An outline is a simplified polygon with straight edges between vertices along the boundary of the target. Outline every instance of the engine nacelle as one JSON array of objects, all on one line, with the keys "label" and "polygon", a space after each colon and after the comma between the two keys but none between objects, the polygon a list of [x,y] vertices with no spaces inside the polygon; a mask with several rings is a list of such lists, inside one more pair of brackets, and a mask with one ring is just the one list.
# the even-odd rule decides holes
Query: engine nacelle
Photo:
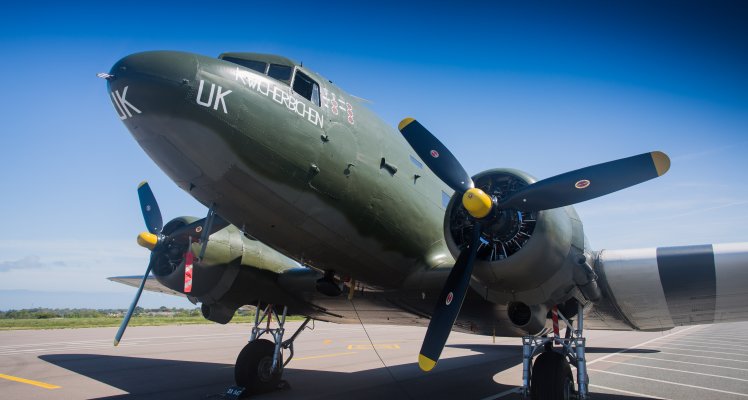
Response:
[{"label": "engine nacelle", "polygon": [[548,321],[547,317],[548,309],[545,305],[540,305],[528,306],[527,304],[520,302],[510,302],[507,307],[507,313],[510,320],[514,326],[523,330],[532,335],[537,335],[542,333],[546,327]]},{"label": "engine nacelle", "polygon": [[[262,243],[249,238],[233,225],[228,226],[214,233],[209,237],[202,260],[196,262],[202,248],[202,243],[193,243],[189,246],[169,245],[152,253],[152,263],[153,273],[159,282],[170,289],[183,293],[203,303],[203,309],[206,318],[223,323],[228,322],[234,310],[243,304],[222,301],[231,288],[241,276],[240,271],[250,269],[254,272],[266,271],[281,273],[289,269],[297,268],[298,264]],[[188,251],[192,253],[195,261],[192,268],[192,286],[190,293],[185,293],[185,255]],[[193,222],[199,219],[192,217],[180,217],[172,220],[163,227],[163,234],[168,235],[179,227]]]},{"label": "engine nacelle", "polygon": [[[494,210],[480,221],[482,228],[482,244],[477,253],[471,286],[487,299],[497,303],[521,302],[527,304],[545,304],[549,306],[566,301],[574,285],[574,269],[579,267],[578,261],[585,248],[585,240],[581,222],[571,206],[555,209],[533,212],[524,212],[512,209]],[[499,201],[537,180],[522,171],[510,169],[492,169],[473,176],[475,186]],[[459,196],[453,196],[445,213],[444,234],[449,249],[455,258],[467,244],[474,223],[462,205]]]}]

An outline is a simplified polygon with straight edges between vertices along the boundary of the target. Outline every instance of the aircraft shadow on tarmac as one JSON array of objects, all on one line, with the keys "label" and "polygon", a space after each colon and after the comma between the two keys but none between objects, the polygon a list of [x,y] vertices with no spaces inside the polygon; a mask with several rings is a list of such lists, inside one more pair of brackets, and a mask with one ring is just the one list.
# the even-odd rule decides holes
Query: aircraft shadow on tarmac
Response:
[{"label": "aircraft shadow on tarmac", "polygon": [[[505,347],[513,350],[515,354],[511,355],[522,357],[522,348],[519,346],[505,346],[495,345],[479,344],[451,345],[447,344],[445,348],[457,348],[480,352],[480,353],[495,352],[495,349],[499,347]],[[638,348],[637,349],[621,348],[586,347],[585,351],[590,354],[603,353],[614,353],[623,352],[633,354],[648,354],[661,352],[658,350]]]},{"label": "aircraft shadow on tarmac", "polygon": [[[292,361],[284,372],[284,379],[289,382],[291,388],[253,397],[263,399],[349,399],[353,397],[357,400],[387,398],[388,400],[430,398],[435,399],[480,398],[505,391],[514,388],[494,381],[494,375],[517,365],[521,347],[505,345],[451,345],[447,347],[466,349],[478,352],[477,354],[440,360],[438,368],[427,374],[421,372],[415,363],[347,372],[323,371],[297,368]],[[233,365],[227,364],[92,354],[51,354],[38,356],[41,360],[121,390],[129,394],[107,398],[125,397],[143,399],[221,399],[226,388],[233,384]],[[633,400],[639,397],[620,395],[596,394],[595,400]],[[623,349],[589,348],[590,353],[613,353]],[[657,351],[640,349],[629,352],[651,353]],[[518,399],[519,395],[510,395],[504,399]]]}]

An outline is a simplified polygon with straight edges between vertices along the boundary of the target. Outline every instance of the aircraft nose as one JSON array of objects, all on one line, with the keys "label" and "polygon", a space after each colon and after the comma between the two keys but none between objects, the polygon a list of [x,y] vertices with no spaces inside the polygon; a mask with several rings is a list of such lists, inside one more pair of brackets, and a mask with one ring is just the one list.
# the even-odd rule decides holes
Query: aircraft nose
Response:
[{"label": "aircraft nose", "polygon": [[137,122],[138,117],[144,118],[148,114],[161,114],[175,111],[170,108],[183,102],[191,82],[195,79],[197,68],[197,60],[195,55],[189,53],[169,51],[149,51],[126,56],[113,65],[109,74],[98,75],[106,78],[109,92],[116,112],[122,121],[128,124]]},{"label": "aircraft nose", "polygon": [[160,80],[173,83],[181,83],[185,78],[189,81],[194,79],[197,66],[197,61],[195,55],[188,53],[172,51],[149,51],[129,55],[123,58],[113,65],[109,74],[113,76],[113,81],[122,80],[135,79],[139,80],[146,79],[150,79],[156,81]]}]

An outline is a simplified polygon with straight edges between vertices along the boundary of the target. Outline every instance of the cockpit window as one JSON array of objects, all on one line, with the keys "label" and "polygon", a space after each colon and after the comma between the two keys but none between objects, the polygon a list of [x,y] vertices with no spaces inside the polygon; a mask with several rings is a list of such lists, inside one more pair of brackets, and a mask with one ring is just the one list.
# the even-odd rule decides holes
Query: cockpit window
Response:
[{"label": "cockpit window", "polygon": [[292,72],[292,67],[284,65],[275,64],[271,64],[267,73],[270,77],[283,82],[289,83],[291,78]]},{"label": "cockpit window", "polygon": [[265,74],[267,67],[267,63],[259,61],[253,60],[249,60],[232,57],[224,57],[223,60],[231,62],[247,68]]},{"label": "cockpit window", "polygon": [[320,93],[318,84],[308,76],[300,71],[297,70],[294,80],[293,87],[293,91],[314,103],[315,105],[320,106]]}]

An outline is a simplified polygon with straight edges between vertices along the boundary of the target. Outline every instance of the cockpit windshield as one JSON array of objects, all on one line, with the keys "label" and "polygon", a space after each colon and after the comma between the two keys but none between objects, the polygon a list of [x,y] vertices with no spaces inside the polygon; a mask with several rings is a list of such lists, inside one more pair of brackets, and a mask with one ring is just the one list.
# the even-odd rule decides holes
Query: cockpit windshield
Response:
[{"label": "cockpit windshield", "polygon": [[289,83],[292,75],[293,68],[289,66],[276,64],[270,64],[267,75],[277,80],[287,83]]},{"label": "cockpit windshield", "polygon": [[250,69],[264,74],[266,73],[268,64],[265,62],[260,61],[243,59],[234,57],[227,56],[222,59],[239,65]]},{"label": "cockpit windshield", "polygon": [[[320,91],[320,86],[315,80],[295,66],[295,63],[283,57],[265,54],[253,53],[224,53],[219,56],[219,58],[257,72],[268,76],[276,80],[291,86],[293,91],[302,97],[308,100],[318,107],[321,106]],[[294,75],[294,68],[296,71]]]}]

